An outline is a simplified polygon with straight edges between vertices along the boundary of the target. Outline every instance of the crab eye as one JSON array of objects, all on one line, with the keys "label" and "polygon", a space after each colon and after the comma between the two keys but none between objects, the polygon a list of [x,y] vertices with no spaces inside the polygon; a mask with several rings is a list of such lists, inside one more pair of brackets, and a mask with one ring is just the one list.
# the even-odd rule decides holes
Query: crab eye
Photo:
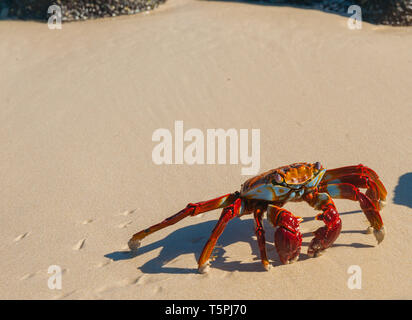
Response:
[{"label": "crab eye", "polygon": [[316,170],[320,170],[321,168],[321,163],[320,162],[316,162],[314,165],[314,167]]},{"label": "crab eye", "polygon": [[279,173],[275,173],[274,176],[274,180],[276,183],[280,183],[283,182],[283,178]]}]

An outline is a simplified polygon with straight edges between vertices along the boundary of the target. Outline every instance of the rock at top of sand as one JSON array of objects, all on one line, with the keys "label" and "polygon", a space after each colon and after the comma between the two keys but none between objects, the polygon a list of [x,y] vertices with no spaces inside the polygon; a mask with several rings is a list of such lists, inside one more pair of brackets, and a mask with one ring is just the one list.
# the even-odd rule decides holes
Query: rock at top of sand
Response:
[{"label": "rock at top of sand", "polygon": [[48,8],[52,5],[57,5],[61,7],[62,11],[62,21],[69,21],[83,20],[100,17],[108,17],[131,14],[154,9],[161,3],[165,2],[165,0],[53,0],[6,0],[5,6],[8,10],[8,16],[23,19],[48,20]]},{"label": "rock at top of sand", "polygon": [[[53,0],[5,0],[3,7],[5,14],[9,17],[15,17],[23,19],[28,19],[47,20],[48,16],[47,10],[49,6],[54,5],[60,6],[62,10],[62,21],[68,21],[85,20],[90,18],[118,16],[119,15],[132,14],[153,9],[167,0]],[[412,25],[412,0],[264,0],[264,2],[275,4],[304,6],[336,13],[341,14],[346,14],[350,5],[359,5],[362,9],[362,17],[364,21],[376,24],[401,25],[405,26]]]}]

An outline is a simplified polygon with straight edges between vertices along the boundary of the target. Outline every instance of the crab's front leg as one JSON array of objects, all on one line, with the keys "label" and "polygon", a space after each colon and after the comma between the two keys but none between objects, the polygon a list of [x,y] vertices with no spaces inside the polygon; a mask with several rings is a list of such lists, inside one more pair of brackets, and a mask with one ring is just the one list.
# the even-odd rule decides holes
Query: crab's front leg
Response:
[{"label": "crab's front leg", "polygon": [[266,247],[265,232],[263,228],[262,218],[263,216],[264,211],[260,209],[256,209],[254,212],[255,229],[255,233],[257,237],[260,253],[262,264],[265,270],[269,270],[270,269],[270,265],[267,256],[266,251]]},{"label": "crab's front leg", "polygon": [[201,273],[208,273],[210,264],[209,259],[218,239],[222,233],[226,226],[229,221],[238,216],[241,211],[242,204],[242,200],[239,198],[229,205],[224,208],[220,217],[218,221],[200,256],[198,262],[198,271]]},{"label": "crab's front leg", "polygon": [[316,219],[324,222],[325,226],[319,228],[313,233],[315,236],[309,244],[308,253],[309,257],[318,256],[326,249],[332,245],[339,235],[342,227],[341,220],[334,203],[330,196],[326,193],[311,193],[306,195],[305,200],[312,206],[317,210],[322,210],[322,212],[316,216]]},{"label": "crab's front leg", "polygon": [[275,233],[275,245],[280,259],[283,264],[293,263],[298,260],[301,248],[302,240],[302,236],[298,226],[302,220],[300,217],[296,217],[289,211],[273,205],[268,205],[267,213],[268,219],[273,226],[278,228]]}]

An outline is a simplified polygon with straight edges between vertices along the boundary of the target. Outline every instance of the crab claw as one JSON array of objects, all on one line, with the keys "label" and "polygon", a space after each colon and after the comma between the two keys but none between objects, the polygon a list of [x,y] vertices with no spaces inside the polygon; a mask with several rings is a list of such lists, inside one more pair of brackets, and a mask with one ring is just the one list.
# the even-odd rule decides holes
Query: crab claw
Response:
[{"label": "crab claw", "polygon": [[304,219],[295,216],[290,212],[284,209],[275,206],[269,205],[267,211],[269,220],[274,227],[278,227],[275,233],[275,246],[282,264],[287,264],[292,263],[298,260],[301,248],[302,240],[302,236],[299,227],[299,223]]},{"label": "crab claw", "polygon": [[316,257],[322,255],[322,251],[330,247],[339,235],[341,230],[341,223],[340,218],[334,225],[330,226],[325,226],[321,227],[314,232],[313,233],[315,236],[311,241],[308,248],[308,257]]},{"label": "crab claw", "polygon": [[275,245],[280,259],[283,264],[287,264],[292,263],[298,260],[301,248],[302,238],[300,232],[294,233],[287,229],[280,226],[275,233]]}]

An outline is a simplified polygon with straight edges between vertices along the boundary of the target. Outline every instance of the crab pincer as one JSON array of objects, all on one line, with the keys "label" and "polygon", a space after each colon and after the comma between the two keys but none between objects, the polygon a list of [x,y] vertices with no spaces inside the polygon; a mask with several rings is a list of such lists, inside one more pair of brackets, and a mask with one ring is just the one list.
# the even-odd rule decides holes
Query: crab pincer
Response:
[{"label": "crab pincer", "polygon": [[325,226],[321,227],[314,232],[313,233],[315,237],[311,240],[308,249],[308,256],[312,257],[316,257],[322,254],[323,251],[331,246],[340,234],[342,226],[340,217],[339,216],[334,205],[329,205],[324,209],[324,213],[318,214],[315,219],[325,222]]},{"label": "crab pincer", "polygon": [[269,220],[274,227],[278,227],[275,233],[275,246],[282,264],[287,264],[292,263],[298,260],[302,243],[302,236],[299,228],[299,224],[303,219],[294,215],[289,211],[273,205],[268,205],[267,213]]}]

